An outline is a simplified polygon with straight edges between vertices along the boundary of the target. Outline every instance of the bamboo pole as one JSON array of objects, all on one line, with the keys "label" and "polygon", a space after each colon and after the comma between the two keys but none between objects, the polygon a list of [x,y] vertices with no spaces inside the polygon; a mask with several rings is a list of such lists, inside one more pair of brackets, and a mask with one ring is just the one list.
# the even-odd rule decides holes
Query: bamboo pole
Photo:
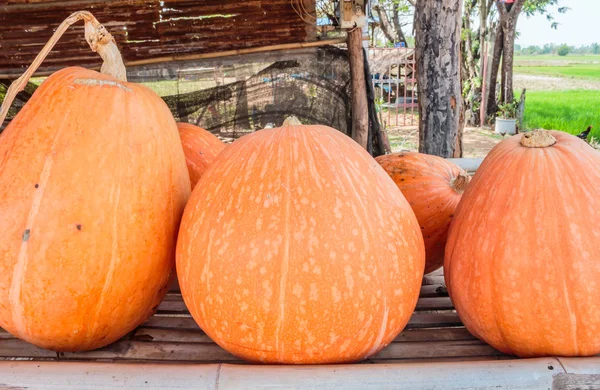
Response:
[{"label": "bamboo pole", "polygon": [[362,40],[362,29],[356,28],[348,32],[347,41],[349,61],[350,62],[352,105],[352,137],[358,144],[367,150],[368,142],[368,131],[369,127],[368,106],[364,68],[364,64]]}]

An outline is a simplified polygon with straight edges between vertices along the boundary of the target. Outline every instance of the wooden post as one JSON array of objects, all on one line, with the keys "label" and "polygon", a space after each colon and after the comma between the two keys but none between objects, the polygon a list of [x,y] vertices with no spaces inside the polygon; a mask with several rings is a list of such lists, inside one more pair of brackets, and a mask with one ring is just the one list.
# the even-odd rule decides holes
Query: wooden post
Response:
[{"label": "wooden post", "polygon": [[526,89],[524,88],[521,93],[520,100],[517,111],[517,134],[523,130],[524,128],[523,122],[524,118],[525,105],[526,93]]},{"label": "wooden post", "polygon": [[352,92],[352,137],[358,144],[367,150],[369,124],[368,109],[365,74],[363,53],[362,32],[361,28],[356,28],[347,32],[347,43],[350,65]]}]

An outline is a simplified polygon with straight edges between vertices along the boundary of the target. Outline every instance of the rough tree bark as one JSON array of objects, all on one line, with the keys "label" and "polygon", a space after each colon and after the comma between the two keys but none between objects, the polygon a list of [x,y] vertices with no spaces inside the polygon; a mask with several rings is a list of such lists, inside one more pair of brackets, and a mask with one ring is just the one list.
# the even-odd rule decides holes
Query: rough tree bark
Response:
[{"label": "rough tree bark", "polygon": [[348,32],[347,43],[349,57],[351,78],[352,106],[352,137],[358,144],[367,150],[369,124],[368,107],[365,73],[362,40],[362,29],[356,28]]},{"label": "rough tree bark", "polygon": [[419,91],[419,152],[447,158],[453,157],[458,142],[456,138],[460,133],[459,124],[461,109],[460,52],[460,31],[462,11],[462,0],[419,0],[416,4],[416,62]]},{"label": "rough tree bark", "polygon": [[522,10],[525,0],[517,0],[508,6],[500,0],[497,0],[496,5],[499,16],[499,22],[494,51],[490,84],[488,114],[493,116],[497,109],[497,105],[495,97],[496,91],[497,76],[501,60],[502,66],[501,82],[500,103],[510,102],[514,99],[513,88],[514,45],[516,34],[516,29],[518,18]]},{"label": "rough tree bark", "polygon": [[372,10],[376,11],[378,17],[380,21],[380,27],[387,40],[390,42],[404,42],[406,45],[406,39],[401,27],[402,27],[399,19],[398,8],[397,4],[394,6],[393,13],[393,26],[389,19],[386,11],[381,5],[377,4],[372,6]]},{"label": "rough tree bark", "polygon": [[514,98],[513,83],[514,43],[515,45],[516,29],[518,18],[524,4],[525,0],[516,0],[511,8],[507,9],[504,5],[499,2],[497,4],[499,11],[500,21],[503,31],[503,52],[502,56],[503,82],[503,87],[502,96],[504,97],[503,102],[512,102]]},{"label": "rough tree bark", "polygon": [[393,42],[395,39],[393,35],[393,30],[390,23],[385,11],[382,6],[375,4],[377,5],[373,5],[372,9],[376,12],[380,22],[379,28],[380,27],[384,35],[388,41]]},{"label": "rough tree bark", "polygon": [[399,13],[399,6],[396,2],[394,5],[393,14],[393,18],[392,18],[399,42],[403,42],[407,47],[407,43],[406,38],[403,32],[402,27],[400,20]]},{"label": "rough tree bark", "polygon": [[[478,126],[484,122],[485,118],[482,118],[481,106],[485,100],[482,95],[484,62],[486,44],[489,35],[488,22],[490,14],[490,7],[493,6],[493,0],[465,0],[463,4],[463,17],[461,50],[462,56],[462,66],[463,106],[465,125]],[[472,28],[472,19],[475,13],[479,15],[479,25],[477,30]]]},{"label": "rough tree bark", "polygon": [[496,92],[497,78],[500,66],[503,49],[504,35],[502,26],[499,22],[497,29],[494,45],[494,49],[492,57],[492,61],[489,85],[488,100],[487,115],[492,116],[496,114],[497,109]]},{"label": "rough tree bark", "polygon": [[482,48],[487,39],[488,30],[487,32],[488,24],[488,19],[490,12],[494,0],[479,0],[479,5],[480,9],[479,14],[480,19],[479,22],[479,36],[480,52],[479,65],[480,73],[483,74],[483,71],[482,71],[484,63],[483,59],[484,59]]}]

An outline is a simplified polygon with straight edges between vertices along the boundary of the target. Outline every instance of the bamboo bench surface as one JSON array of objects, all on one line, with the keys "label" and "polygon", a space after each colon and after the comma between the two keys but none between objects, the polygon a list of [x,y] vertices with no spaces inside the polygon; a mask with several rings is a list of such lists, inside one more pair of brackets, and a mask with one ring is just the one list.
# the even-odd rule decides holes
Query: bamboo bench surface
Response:
[{"label": "bamboo bench surface", "polygon": [[[5,331],[0,330],[0,360],[65,361],[119,362],[216,363],[243,363],[213,342],[197,325],[189,313],[176,287],[165,298],[158,308],[156,314],[139,327],[120,340],[99,350],[77,353],[58,353],[39,348],[18,339]],[[455,311],[444,284],[443,276],[439,273],[424,277],[419,300],[415,311],[404,331],[389,345],[375,356],[363,363],[377,363],[431,361],[451,361],[505,359],[510,358],[471,335],[464,327]]]}]

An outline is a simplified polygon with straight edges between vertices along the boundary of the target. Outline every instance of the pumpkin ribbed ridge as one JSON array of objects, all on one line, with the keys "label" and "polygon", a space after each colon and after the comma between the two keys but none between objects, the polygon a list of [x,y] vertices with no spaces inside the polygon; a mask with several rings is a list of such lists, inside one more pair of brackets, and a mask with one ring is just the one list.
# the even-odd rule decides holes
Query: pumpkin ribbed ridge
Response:
[{"label": "pumpkin ribbed ridge", "polygon": [[444,253],[448,230],[456,208],[466,187],[470,180],[470,176],[456,165],[440,157],[412,152],[401,152],[382,156],[375,158],[391,177],[408,201],[419,222],[425,243],[426,253],[426,261],[425,274],[435,271],[443,265]]},{"label": "pumpkin ribbed ridge", "polygon": [[593,284],[600,279],[600,226],[600,154],[577,137],[557,131],[546,131],[557,142],[545,147],[524,147],[521,143],[523,135],[517,135],[501,142],[488,154],[465,193],[456,213],[449,235],[444,266],[447,287],[460,317],[470,332],[503,352],[525,357],[558,356],[588,356],[600,353],[600,304]]},{"label": "pumpkin ribbed ridge", "polygon": [[[72,66],[55,73],[46,80],[0,136],[0,264],[3,276],[0,281],[0,326],[15,335],[38,346],[59,351],[77,351],[95,349],[114,342],[143,322],[154,310],[166,293],[166,287],[173,269],[176,234],[183,209],[190,192],[185,162],[174,119],[163,101],[149,89],[88,70]],[[77,80],[97,80],[93,84]]]},{"label": "pumpkin ribbed ridge", "polygon": [[392,341],[407,323],[417,302],[424,265],[424,247],[416,218],[400,191],[372,157],[356,143],[340,132],[324,126],[296,126],[264,130],[242,137],[224,150],[198,183],[186,208],[178,239],[177,268],[183,298],[194,318],[205,332],[226,350],[249,361],[288,363],[320,363],[356,361],[376,353]]}]

